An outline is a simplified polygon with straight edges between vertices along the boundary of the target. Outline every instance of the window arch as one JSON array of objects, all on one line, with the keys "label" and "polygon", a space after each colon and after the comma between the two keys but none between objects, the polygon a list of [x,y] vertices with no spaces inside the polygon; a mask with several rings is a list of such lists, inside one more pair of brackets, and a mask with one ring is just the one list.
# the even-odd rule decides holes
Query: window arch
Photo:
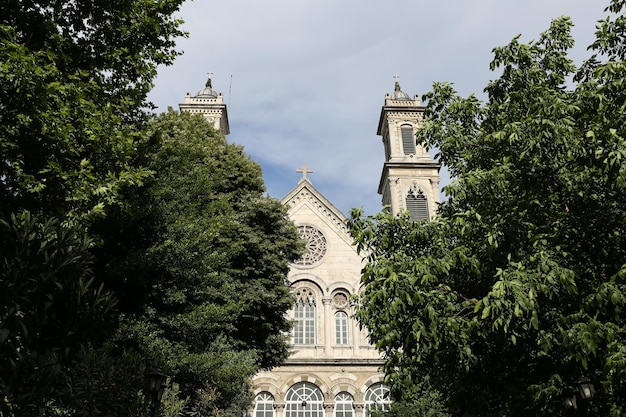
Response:
[{"label": "window arch", "polygon": [[424,220],[429,220],[428,202],[422,190],[414,188],[412,188],[407,192],[406,203],[406,208],[410,215],[411,220],[415,221]]},{"label": "window arch", "polygon": [[315,336],[316,320],[316,308],[314,294],[313,290],[306,288],[299,288],[296,292],[296,302],[294,308],[294,314],[293,343],[296,345],[310,345],[315,344],[316,334]]},{"label": "window arch", "polygon": [[333,417],[354,417],[353,401],[353,397],[347,392],[341,392],[335,396],[335,401],[334,412]]},{"label": "window arch", "polygon": [[256,396],[255,400],[254,413],[253,412],[254,417],[274,417],[274,397],[268,392],[261,392]]},{"label": "window arch", "polygon": [[406,155],[416,154],[416,140],[413,129],[411,125],[406,124],[401,126],[401,135],[403,152]]},{"label": "window arch", "polygon": [[307,382],[301,382],[295,384],[290,388],[285,397],[285,417],[324,417],[323,400],[323,395],[320,389],[314,384]]},{"label": "window arch", "polygon": [[338,345],[348,345],[348,315],[343,311],[339,311],[335,313],[335,343]]},{"label": "window arch", "polygon": [[368,388],[365,394],[364,399],[364,416],[369,417],[372,410],[381,411],[387,411],[390,403],[390,389],[381,383],[375,383]]}]

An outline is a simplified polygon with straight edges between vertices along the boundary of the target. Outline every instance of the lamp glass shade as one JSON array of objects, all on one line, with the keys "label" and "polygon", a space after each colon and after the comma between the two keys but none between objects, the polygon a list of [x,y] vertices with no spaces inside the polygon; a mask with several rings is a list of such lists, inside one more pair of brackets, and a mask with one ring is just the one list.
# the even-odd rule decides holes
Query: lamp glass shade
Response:
[{"label": "lamp glass shade", "polygon": [[145,377],[148,382],[148,391],[159,398],[162,393],[165,386],[166,379],[167,377],[160,368],[155,367],[145,374]]},{"label": "lamp glass shade", "polygon": [[593,398],[595,393],[594,386],[588,378],[583,378],[582,380],[578,382],[579,388],[579,393],[581,398],[585,400],[589,400]]},{"label": "lamp glass shade", "polygon": [[577,402],[576,397],[575,395],[571,395],[563,398],[563,404],[565,409],[568,410],[573,410],[577,409]]}]

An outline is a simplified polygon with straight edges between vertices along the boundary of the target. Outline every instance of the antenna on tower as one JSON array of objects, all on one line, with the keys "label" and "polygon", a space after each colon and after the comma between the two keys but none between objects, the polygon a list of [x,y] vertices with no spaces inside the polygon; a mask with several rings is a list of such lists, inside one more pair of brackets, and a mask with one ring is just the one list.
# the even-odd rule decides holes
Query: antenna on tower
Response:
[{"label": "antenna on tower", "polygon": [[229,107],[230,105],[231,94],[232,86],[232,81],[233,77],[231,73],[230,78],[229,93],[228,102]]}]

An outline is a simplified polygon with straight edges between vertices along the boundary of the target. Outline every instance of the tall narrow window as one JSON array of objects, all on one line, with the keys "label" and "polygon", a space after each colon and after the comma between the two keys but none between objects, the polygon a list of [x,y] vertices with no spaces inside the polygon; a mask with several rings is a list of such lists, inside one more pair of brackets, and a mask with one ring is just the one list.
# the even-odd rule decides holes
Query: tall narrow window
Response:
[{"label": "tall narrow window", "polygon": [[338,345],[344,345],[348,344],[348,316],[344,311],[340,311],[335,314],[335,343]]},{"label": "tall narrow window", "polygon": [[403,151],[405,155],[416,154],[416,139],[413,131],[413,127],[410,125],[401,125],[401,135],[402,141]]},{"label": "tall narrow window", "polygon": [[254,417],[274,417],[274,397],[270,393],[266,392],[262,392],[256,396],[255,401],[254,413]]},{"label": "tall narrow window", "polygon": [[353,397],[347,392],[340,392],[335,398],[334,417],[354,417],[353,401]]},{"label": "tall narrow window", "polygon": [[413,188],[409,190],[406,199],[406,208],[408,212],[409,210],[411,220],[416,221],[422,220],[424,219],[429,220],[428,205],[427,200],[422,191]]},{"label": "tall narrow window", "polygon": [[315,344],[316,308],[313,296],[313,292],[309,289],[303,288],[297,291],[296,296],[296,303],[294,307],[294,315],[295,323],[293,331],[293,339],[295,345],[310,345]]},{"label": "tall narrow window", "polygon": [[391,401],[389,397],[390,392],[389,388],[385,386],[381,383],[377,383],[370,386],[366,392],[364,398],[365,407],[364,408],[364,417],[370,417],[372,410],[380,411],[384,411],[388,410],[389,405]]},{"label": "tall narrow window", "polygon": [[285,397],[285,417],[324,417],[323,400],[323,395],[321,391],[316,385],[306,382],[301,382],[296,384],[295,384],[290,388]]}]

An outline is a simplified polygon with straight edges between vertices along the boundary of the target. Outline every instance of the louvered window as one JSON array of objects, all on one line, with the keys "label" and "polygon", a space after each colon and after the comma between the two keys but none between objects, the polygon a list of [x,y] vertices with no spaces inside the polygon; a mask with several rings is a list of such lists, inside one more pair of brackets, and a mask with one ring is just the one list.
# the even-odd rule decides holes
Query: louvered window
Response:
[{"label": "louvered window", "polygon": [[410,190],[407,195],[406,202],[406,208],[410,215],[411,220],[416,221],[422,220],[424,219],[429,220],[428,205],[427,200],[422,191]]},{"label": "louvered window", "polygon": [[401,125],[401,135],[402,139],[403,151],[405,155],[416,154],[416,138],[415,138],[412,126],[408,125]]}]

